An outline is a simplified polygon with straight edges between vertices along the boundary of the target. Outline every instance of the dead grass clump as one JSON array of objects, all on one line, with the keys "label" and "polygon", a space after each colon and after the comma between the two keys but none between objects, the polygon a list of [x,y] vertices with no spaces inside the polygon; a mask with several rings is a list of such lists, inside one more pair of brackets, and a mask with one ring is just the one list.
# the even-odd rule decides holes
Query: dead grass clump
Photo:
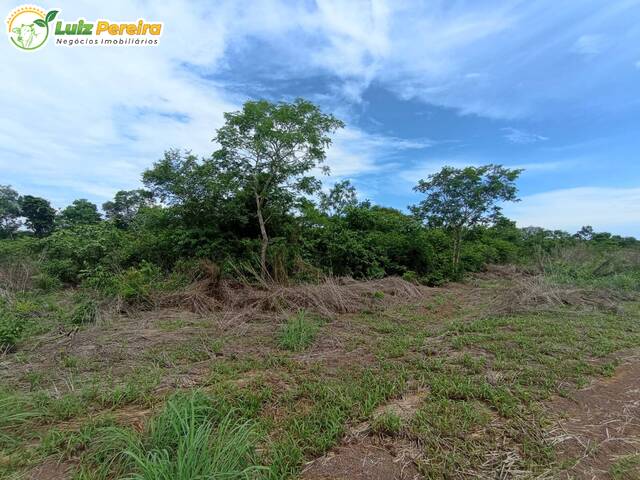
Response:
[{"label": "dead grass clump", "polygon": [[566,306],[573,307],[617,312],[620,308],[618,303],[622,300],[620,292],[603,289],[587,289],[555,284],[549,281],[542,275],[529,275],[520,274],[511,276],[510,283],[507,287],[501,290],[495,298],[491,309],[492,313],[505,314],[512,314],[526,312],[550,310]]},{"label": "dead grass clump", "polygon": [[417,286],[396,277],[361,282],[346,278],[336,278],[330,277],[319,283],[288,286],[284,285],[271,285],[264,289],[248,288],[241,289],[231,303],[237,303],[239,299],[241,305],[253,305],[257,310],[277,312],[305,310],[312,311],[326,317],[332,317],[337,314],[354,313],[398,302],[419,298],[423,293]]},{"label": "dead grass clump", "polygon": [[0,265],[0,292],[7,292],[4,294],[25,292],[33,287],[33,279],[37,272],[36,266],[33,262],[25,261],[17,261],[15,262],[5,262]]},{"label": "dead grass clump", "polygon": [[158,303],[164,307],[183,307],[200,314],[217,311],[227,311],[241,312],[250,315],[306,310],[330,319],[337,314],[352,313],[419,298],[423,295],[423,289],[395,276],[378,280],[358,281],[348,278],[337,278],[329,277],[317,284],[283,285],[273,283],[259,286],[219,279],[215,284],[215,288],[207,278],[199,280],[181,291],[164,296]]},{"label": "dead grass clump", "polygon": [[195,284],[182,291],[159,296],[157,305],[161,307],[170,308],[175,307],[184,308],[194,313],[201,315],[213,312],[220,309],[220,305],[215,298],[209,296],[201,290],[199,284]]}]

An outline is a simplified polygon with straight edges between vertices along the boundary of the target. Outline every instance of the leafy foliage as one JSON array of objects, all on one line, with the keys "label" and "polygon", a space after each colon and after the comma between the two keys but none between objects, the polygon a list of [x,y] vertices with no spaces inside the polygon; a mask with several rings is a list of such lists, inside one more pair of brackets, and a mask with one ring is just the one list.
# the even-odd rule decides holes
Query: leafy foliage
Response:
[{"label": "leafy foliage", "polygon": [[67,228],[79,225],[87,225],[99,223],[101,220],[101,216],[98,211],[96,205],[85,199],[78,199],[61,211],[57,219],[59,224],[63,228]]},{"label": "leafy foliage", "polygon": [[330,189],[328,193],[320,192],[319,197],[319,207],[322,212],[331,216],[337,215],[338,216],[343,215],[348,208],[357,206],[358,203],[356,190],[349,180],[343,180],[345,181],[338,182]]},{"label": "leafy foliage", "polygon": [[20,219],[19,219],[21,212],[18,192],[16,191],[8,185],[0,185],[0,238],[12,237],[21,224]]},{"label": "leafy foliage", "polygon": [[103,203],[102,207],[105,212],[106,218],[114,221],[116,225],[122,228],[129,227],[140,210],[153,205],[153,197],[152,193],[146,190],[138,189],[139,190],[119,191],[115,194],[114,200]]},{"label": "leafy foliage", "polygon": [[443,167],[440,172],[430,175],[427,180],[420,180],[414,190],[426,194],[426,198],[411,208],[415,215],[424,220],[432,227],[442,227],[452,232],[453,246],[452,262],[456,270],[459,264],[463,232],[480,225],[489,225],[499,220],[501,215],[501,209],[498,202],[517,201],[517,190],[515,182],[522,170],[511,170],[498,165],[486,165],[479,167],[466,167],[462,169],[451,167]]},{"label": "leafy foliage", "polygon": [[265,101],[246,102],[241,112],[225,113],[226,124],[219,129],[214,139],[222,147],[212,156],[212,166],[232,189],[250,193],[255,202],[255,210],[262,238],[260,262],[263,277],[267,275],[266,257],[269,238],[267,227],[272,214],[285,214],[300,201],[300,195],[313,193],[320,188],[319,180],[307,175],[309,171],[323,162],[331,140],[328,134],[343,126],[342,122],[331,115],[323,114],[318,107],[299,98],[296,102],[275,104]]},{"label": "leafy foliage", "polygon": [[0,352],[8,351],[14,348],[22,333],[24,326],[22,321],[7,308],[0,304]]},{"label": "leafy foliage", "polygon": [[67,282],[76,283],[80,281],[83,275],[86,275],[99,266],[113,268],[123,263],[127,255],[125,248],[125,242],[126,234],[111,224],[103,222],[95,225],[81,225],[71,228],[58,230],[44,240],[44,249],[48,258],[44,265],[45,270]]},{"label": "leafy foliage", "polygon": [[55,215],[55,211],[46,199],[29,195],[24,195],[20,200],[21,213],[26,219],[26,225],[33,231],[36,236],[41,237],[49,234],[54,230]]}]

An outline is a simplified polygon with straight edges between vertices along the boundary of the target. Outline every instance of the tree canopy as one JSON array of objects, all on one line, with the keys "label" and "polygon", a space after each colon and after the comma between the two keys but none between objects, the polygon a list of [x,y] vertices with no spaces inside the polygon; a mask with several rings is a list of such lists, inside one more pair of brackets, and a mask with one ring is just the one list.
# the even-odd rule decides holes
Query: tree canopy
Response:
[{"label": "tree canopy", "polygon": [[20,218],[21,211],[20,206],[19,196],[18,192],[9,185],[0,185],[0,238],[7,237],[11,237],[20,226],[21,225]]},{"label": "tree canopy", "polygon": [[46,199],[29,195],[24,195],[20,200],[21,213],[26,219],[26,225],[33,231],[35,235],[40,237],[48,235],[53,231],[55,223],[55,210]]},{"label": "tree canopy", "polygon": [[58,217],[58,224],[62,227],[71,227],[79,225],[84,225],[95,224],[101,221],[101,216],[97,209],[96,205],[86,199],[77,199],[61,211]]},{"label": "tree canopy", "polygon": [[142,208],[149,207],[153,204],[153,194],[149,191],[140,189],[126,191],[122,190],[117,192],[114,197],[114,200],[103,203],[102,207],[105,213],[106,218],[114,221],[120,228],[127,228],[132,222],[136,215]]},{"label": "tree canopy", "polygon": [[331,215],[343,215],[347,208],[354,206],[358,204],[356,190],[349,180],[343,180],[345,181],[336,182],[328,192],[320,192],[319,197],[319,208],[325,213]]},{"label": "tree canopy", "polygon": [[332,115],[324,114],[317,106],[303,99],[298,99],[291,103],[273,103],[263,100],[246,102],[241,111],[225,113],[225,125],[218,130],[214,139],[220,146],[211,159],[213,169],[234,186],[234,190],[242,190],[250,193],[255,203],[255,211],[262,241],[260,259],[262,275],[267,275],[267,264],[266,257],[269,240],[268,226],[272,215],[290,210],[304,194],[312,194],[320,188],[320,182],[308,173],[325,161],[327,148],[331,143],[330,133],[345,125]]},{"label": "tree canopy", "polygon": [[442,227],[452,232],[454,245],[453,264],[457,267],[460,256],[460,246],[463,231],[479,225],[488,225],[500,218],[501,214],[500,202],[518,201],[515,181],[523,170],[506,168],[500,165],[490,164],[478,167],[471,166],[460,169],[448,166],[443,167],[439,172],[431,175],[425,180],[420,180],[414,190],[426,195],[422,201],[412,207],[412,212],[432,227]]}]

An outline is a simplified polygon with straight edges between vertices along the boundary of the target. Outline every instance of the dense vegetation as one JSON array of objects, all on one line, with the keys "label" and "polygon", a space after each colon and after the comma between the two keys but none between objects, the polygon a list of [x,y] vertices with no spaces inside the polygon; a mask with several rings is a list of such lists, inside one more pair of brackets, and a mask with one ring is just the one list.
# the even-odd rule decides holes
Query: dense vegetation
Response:
[{"label": "dense vegetation", "polygon": [[[258,267],[267,276],[300,275],[316,267],[329,274],[369,277],[408,273],[429,283],[437,283],[486,264],[522,257],[522,248],[543,247],[558,241],[567,243],[569,234],[532,229],[519,230],[500,214],[499,201],[517,201],[515,183],[520,171],[492,165],[461,170],[448,167],[426,180],[417,179],[416,191],[425,193],[425,199],[411,209],[412,215],[359,200],[349,181],[337,182],[329,192],[320,192],[320,181],[310,173],[324,161],[326,147],[331,143],[328,134],[343,124],[302,99],[294,103],[248,102],[241,112],[226,114],[227,123],[214,137],[221,147],[210,158],[199,159],[187,152],[172,150],[142,175],[147,190],[119,191],[113,201],[104,203],[105,221],[93,203],[81,198],[57,213],[46,199],[19,194],[9,186],[0,186],[0,236],[19,243],[2,247],[4,255],[21,250],[44,254],[46,271],[64,282],[78,284],[100,269],[115,271],[149,262],[168,272],[180,260],[207,257],[223,265],[244,263]],[[573,238],[617,245],[635,244],[634,239],[595,233],[587,226]]]},{"label": "dense vegetation", "polygon": [[[344,124],[301,98],[292,103],[247,102],[241,111],[225,114],[226,122],[214,137],[220,148],[207,158],[197,158],[189,152],[172,150],[141,175],[146,189],[117,192],[113,200],[103,204],[104,218],[93,203],[81,198],[57,212],[46,199],[18,193],[8,185],[0,188],[0,261],[3,272],[0,282],[0,292],[21,291],[34,286],[48,291],[63,286],[82,286],[82,291],[142,303],[149,291],[194,280],[198,261],[206,259],[220,266],[222,276],[250,278],[262,282],[313,282],[327,275],[368,279],[394,275],[428,285],[437,285],[489,264],[537,259],[563,245],[589,243],[600,249],[639,248],[636,239],[595,232],[589,226],[574,235],[537,228],[519,229],[501,214],[500,203],[517,200],[516,180],[521,172],[496,165],[459,169],[448,167],[426,179],[417,179],[415,190],[424,194],[424,199],[405,212],[360,200],[348,179],[323,192],[315,172],[329,173],[322,165],[332,132]],[[3,343],[18,335],[19,328],[3,316]],[[91,307],[79,314],[78,321],[93,316]]]}]

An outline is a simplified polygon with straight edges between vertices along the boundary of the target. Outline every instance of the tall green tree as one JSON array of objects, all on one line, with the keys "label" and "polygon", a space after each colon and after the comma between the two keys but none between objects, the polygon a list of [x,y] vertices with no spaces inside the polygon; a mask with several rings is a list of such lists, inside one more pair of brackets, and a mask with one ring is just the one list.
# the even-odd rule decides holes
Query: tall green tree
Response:
[{"label": "tall green tree", "polygon": [[59,215],[58,220],[59,225],[64,228],[72,227],[78,225],[87,225],[99,223],[101,220],[101,216],[97,209],[96,205],[86,199],[76,199],[73,203],[62,210]]},{"label": "tall green tree", "polygon": [[460,169],[448,166],[443,167],[439,172],[431,175],[425,180],[420,180],[414,190],[425,194],[425,198],[418,204],[411,207],[412,212],[432,227],[442,227],[451,233],[453,242],[452,263],[454,271],[458,271],[462,241],[465,231],[480,225],[489,225],[502,217],[499,202],[518,201],[516,181],[522,171],[521,169],[509,169],[499,165],[490,164],[485,166],[475,167],[471,166]]},{"label": "tall green tree", "polygon": [[585,226],[584,226],[578,231],[574,234],[574,237],[578,239],[587,241],[593,239],[595,234],[593,227],[589,225]]},{"label": "tall green tree", "polygon": [[20,198],[20,205],[22,214],[26,219],[26,225],[33,231],[36,236],[41,237],[48,235],[53,231],[55,222],[55,210],[46,199],[29,195],[26,195]]},{"label": "tall green tree", "polygon": [[136,215],[142,208],[153,206],[153,194],[149,191],[140,189],[126,191],[122,190],[117,192],[114,197],[114,200],[103,203],[102,207],[105,213],[106,218],[112,220],[121,228],[127,228],[131,223]]},{"label": "tall green tree", "polygon": [[343,215],[346,209],[350,207],[355,207],[358,203],[356,190],[349,180],[345,180],[340,182],[335,183],[331,189],[327,192],[321,192],[319,195],[319,206],[322,211],[328,215],[332,216],[336,215],[339,216]]},{"label": "tall green tree", "polygon": [[12,237],[15,232],[21,225],[20,218],[19,219],[21,212],[18,192],[9,185],[0,185],[0,238]]},{"label": "tall green tree", "polygon": [[221,170],[221,165],[211,158],[199,159],[189,152],[173,149],[165,152],[163,158],[155,163],[152,168],[143,173],[143,182],[157,199],[170,208],[172,212],[191,233],[199,237],[206,236],[210,242],[213,239],[230,238],[235,235],[244,236],[243,227],[249,223],[250,213],[247,208],[247,194],[240,187],[236,178],[228,172]]},{"label": "tall green tree", "polygon": [[240,111],[225,114],[225,125],[218,130],[214,139],[220,147],[212,156],[213,168],[235,183],[236,188],[250,193],[254,201],[256,216],[261,238],[260,265],[263,278],[268,275],[267,258],[270,219],[273,214],[288,210],[303,196],[318,191],[321,183],[309,173],[326,159],[326,150],[331,143],[330,133],[345,125],[332,115],[323,113],[315,104],[299,98],[291,103],[274,103],[264,100],[246,102]]}]

